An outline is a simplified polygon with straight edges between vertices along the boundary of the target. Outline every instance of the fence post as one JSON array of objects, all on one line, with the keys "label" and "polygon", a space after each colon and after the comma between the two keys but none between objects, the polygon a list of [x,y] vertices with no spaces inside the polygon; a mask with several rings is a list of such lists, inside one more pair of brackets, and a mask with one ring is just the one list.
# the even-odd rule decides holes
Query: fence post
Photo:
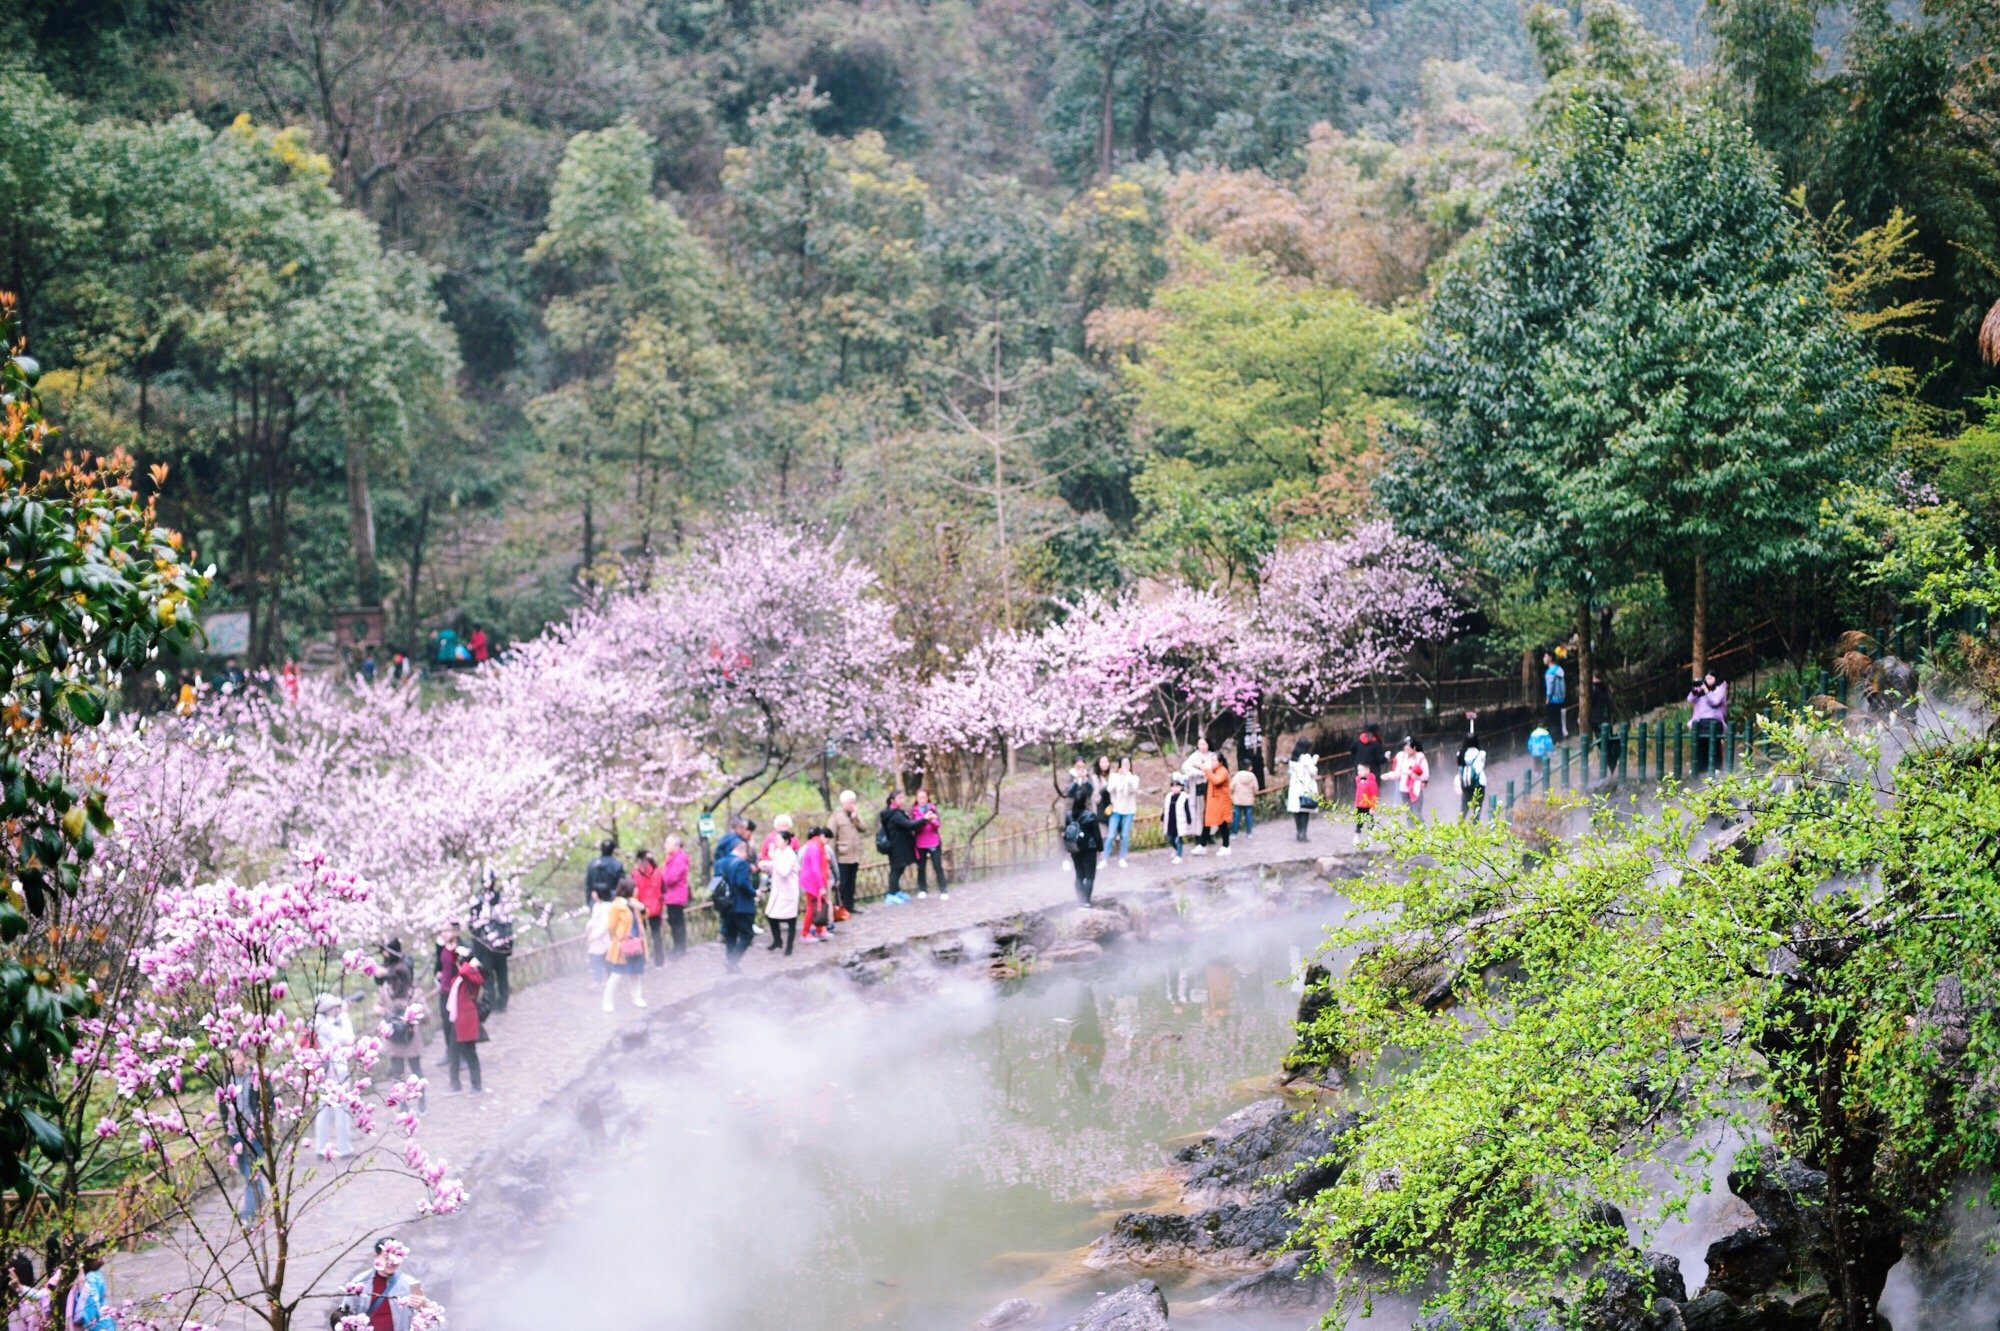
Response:
[{"label": "fence post", "polygon": [[[1646,776],[1648,757],[1648,728],[1642,720],[1637,726],[1637,743],[1636,762],[1639,778],[1642,782]],[[1632,723],[1628,722],[1628,731]]]},{"label": "fence post", "polygon": [[1726,723],[1725,729],[1726,741],[1726,771],[1733,773],[1737,766],[1737,723]]},{"label": "fence post", "polygon": [[[1506,810],[1510,815],[1515,805],[1515,782],[1510,780],[1507,784]],[[1532,769],[1530,769],[1530,779],[1532,779]]]},{"label": "fence post", "polygon": [[1562,785],[1565,790],[1571,789],[1571,760],[1572,750],[1568,745],[1561,750],[1562,756],[1561,773]]},{"label": "fence post", "polygon": [[1677,782],[1683,778],[1683,767],[1684,747],[1687,728],[1685,723],[1676,721],[1674,729],[1674,747],[1673,776]]}]

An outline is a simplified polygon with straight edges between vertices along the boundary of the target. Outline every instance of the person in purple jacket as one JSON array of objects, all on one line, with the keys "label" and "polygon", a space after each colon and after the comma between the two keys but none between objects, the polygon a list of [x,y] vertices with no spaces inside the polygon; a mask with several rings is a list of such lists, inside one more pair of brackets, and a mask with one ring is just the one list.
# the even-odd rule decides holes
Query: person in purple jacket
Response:
[{"label": "person in purple jacket", "polygon": [[1694,739],[1694,775],[1705,775],[1712,766],[1719,766],[1722,738],[1727,721],[1728,705],[1728,686],[1711,672],[1704,675],[1686,697],[1692,708],[1692,728]]}]

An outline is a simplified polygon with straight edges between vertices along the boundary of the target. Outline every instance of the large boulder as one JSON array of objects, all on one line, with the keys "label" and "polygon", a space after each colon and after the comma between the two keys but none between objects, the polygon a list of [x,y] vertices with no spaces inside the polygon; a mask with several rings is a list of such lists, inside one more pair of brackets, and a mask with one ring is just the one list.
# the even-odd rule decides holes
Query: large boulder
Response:
[{"label": "large boulder", "polygon": [[1142,1280],[1100,1299],[1078,1319],[1068,1323],[1063,1331],[1171,1331],[1166,1298],[1158,1286],[1150,1280]]},{"label": "large boulder", "polygon": [[[1248,1198],[1274,1190],[1268,1179],[1282,1179],[1275,1190],[1294,1202],[1317,1193],[1337,1181],[1342,1166],[1329,1158],[1339,1139],[1355,1127],[1359,1118],[1350,1112],[1327,1115],[1310,1108],[1302,1112],[1279,1098],[1261,1100],[1233,1113],[1191,1145],[1177,1153],[1177,1159],[1189,1166],[1185,1195],[1203,1198]],[[1300,1173],[1286,1178],[1296,1167]]]},{"label": "large boulder", "polygon": [[1240,1268],[1258,1263],[1259,1257],[1285,1247],[1294,1226],[1281,1196],[1247,1204],[1227,1202],[1189,1214],[1166,1212],[1128,1212],[1118,1217],[1110,1232],[1093,1243],[1082,1261],[1090,1269],[1143,1268],[1162,1266]]},{"label": "large boulder", "polygon": [[1638,1271],[1617,1267],[1606,1272],[1605,1288],[1589,1300],[1581,1310],[1581,1326],[1587,1331],[1680,1331],[1679,1306],[1688,1296],[1677,1258],[1658,1252],[1642,1253]]},{"label": "large boulder", "polygon": [[1706,1254],[1707,1275],[1706,1287],[1740,1300],[1772,1290],[1784,1280],[1792,1264],[1791,1253],[1770,1225],[1760,1218],[1722,1236],[1710,1245]]},{"label": "large boulder", "polygon": [[1129,921],[1122,911],[1097,907],[1082,907],[1063,917],[1060,923],[1062,930],[1067,936],[1082,941],[1101,942],[1127,932],[1130,926]]}]

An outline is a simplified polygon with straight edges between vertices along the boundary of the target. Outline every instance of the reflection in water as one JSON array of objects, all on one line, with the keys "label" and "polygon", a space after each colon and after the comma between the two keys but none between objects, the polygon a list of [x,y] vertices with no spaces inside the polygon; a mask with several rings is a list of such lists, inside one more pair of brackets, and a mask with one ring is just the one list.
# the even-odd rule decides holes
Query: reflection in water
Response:
[{"label": "reflection in water", "polygon": [[[568,1182],[572,1218],[504,1289],[480,1288],[468,1302],[469,1324],[501,1331],[568,1325],[732,1331],[882,1327],[922,1331],[967,1326],[999,1300],[1021,1292],[1056,1309],[1079,1305],[1121,1282],[1102,1274],[1069,1281],[1049,1276],[1108,1223],[1091,1199],[1167,1162],[1172,1140],[1207,1128],[1246,1100],[1236,1082],[1273,1073],[1290,1039],[1292,954],[1318,932],[1315,922],[1296,917],[1163,944],[1122,944],[1100,963],[1031,978],[1000,994],[988,983],[953,979],[915,1003],[867,1004],[830,982],[823,1003],[795,1012],[777,990],[735,997],[709,1020],[712,1037],[703,1055],[671,1068],[631,1066],[621,1086],[649,1114],[646,1129],[605,1148],[601,1169]],[[1202,1325],[1240,1331],[1309,1327],[1310,1316],[1264,1320],[1205,1320]],[[642,1263],[644,1294],[613,1273]]]}]

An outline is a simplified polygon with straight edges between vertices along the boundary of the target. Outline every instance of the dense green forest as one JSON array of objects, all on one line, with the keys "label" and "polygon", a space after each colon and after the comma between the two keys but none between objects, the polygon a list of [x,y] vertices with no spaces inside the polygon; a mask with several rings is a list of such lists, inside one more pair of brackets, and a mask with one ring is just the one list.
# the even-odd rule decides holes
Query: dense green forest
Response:
[{"label": "dense green forest", "polygon": [[[1340,531],[1381,503],[1450,549],[1453,477],[1382,465],[1426,394],[1460,395],[1426,302],[1488,227],[1496,201],[1558,131],[1567,89],[1586,88],[1634,134],[1705,116],[1723,157],[1739,119],[1758,145],[1740,169],[1789,191],[1777,231],[1809,237],[1817,257],[1771,282],[1807,282],[1874,353],[1859,369],[1892,405],[1893,426],[1867,445],[1911,493],[1959,505],[1974,555],[2000,544],[2000,402],[1977,335],[2000,286],[2000,12],[1984,0],[1654,0],[1526,8],[1497,0],[9,0],[0,29],[0,286],[18,293],[46,404],[67,445],[166,465],[160,511],[218,571],[210,606],[251,609],[256,656],[278,659],[326,630],[331,607],[381,600],[401,643],[445,622],[527,633],[594,581],[632,575],[714,513],[743,505],[825,519],[876,567],[931,662],[1068,594],[1165,575],[1242,584],[1286,534]],[[1734,521],[1670,493],[1648,501],[1690,519],[1629,540],[1609,507],[1582,586],[1526,538],[1517,558],[1482,561],[1482,633],[1457,649],[1490,665],[1570,629],[1577,596],[1618,607],[1628,657],[1676,651],[1696,583],[1714,635],[1760,619],[1863,620],[1904,592],[1875,574],[1887,528],[1879,490],[1860,498],[1848,547],[1796,541],[1699,566],[1683,552]],[[1798,351],[1769,374],[1835,372],[1805,317],[1760,326]],[[1476,294],[1458,291],[1466,336],[1481,337]]]}]

